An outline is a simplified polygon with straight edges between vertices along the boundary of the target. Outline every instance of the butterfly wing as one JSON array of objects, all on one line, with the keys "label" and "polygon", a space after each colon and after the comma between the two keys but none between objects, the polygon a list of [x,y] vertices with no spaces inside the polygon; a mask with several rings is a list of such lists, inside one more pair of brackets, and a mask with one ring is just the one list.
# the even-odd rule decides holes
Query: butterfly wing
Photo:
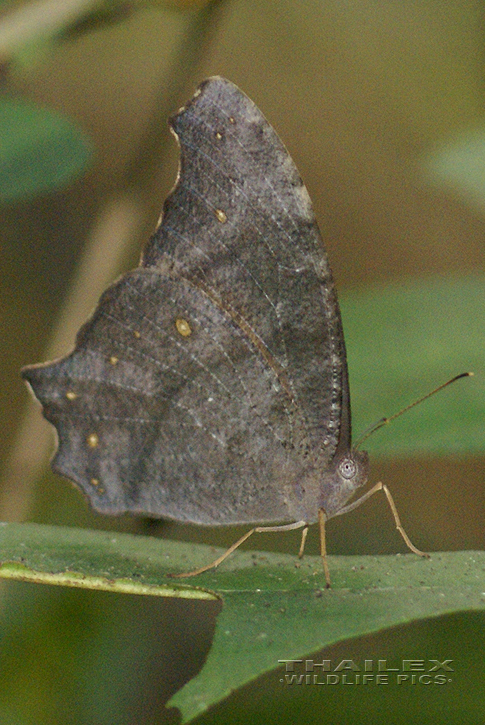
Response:
[{"label": "butterfly wing", "polygon": [[181,145],[181,165],[177,185],[165,204],[160,225],[145,251],[143,263],[198,282],[226,307],[231,306],[247,322],[269,354],[302,414],[310,443],[314,451],[324,447],[328,461],[332,458],[338,445],[347,450],[350,444],[350,415],[345,348],[339,309],[330,268],[308,193],[288,152],[275,132],[254,103],[229,81],[217,76],[204,82],[190,102],[172,121],[172,127]]},{"label": "butterfly wing", "polygon": [[147,247],[140,268],[122,278],[103,295],[91,320],[80,330],[73,353],[59,361],[23,371],[59,434],[59,447],[52,467],[80,485],[96,509],[109,513],[127,511],[208,524],[294,520],[299,479],[317,459],[328,466],[340,445],[349,446],[350,430],[347,376],[340,317],[330,272],[307,192],[287,151],[255,105],[231,83],[218,77],[205,82],[191,101],[171,122],[181,145],[181,167],[177,185],[165,204],[160,225]]}]

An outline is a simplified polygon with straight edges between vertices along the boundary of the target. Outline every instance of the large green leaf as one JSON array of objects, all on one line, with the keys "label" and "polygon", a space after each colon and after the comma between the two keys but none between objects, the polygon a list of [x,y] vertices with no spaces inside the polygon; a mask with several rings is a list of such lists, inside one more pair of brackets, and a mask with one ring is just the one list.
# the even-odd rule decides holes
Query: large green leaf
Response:
[{"label": "large green leaf", "polygon": [[72,121],[56,112],[20,99],[0,98],[0,137],[2,141],[0,148],[0,202],[8,202],[27,197],[42,192],[53,190],[68,183],[85,169],[91,157],[91,148],[88,139]]},{"label": "large green leaf", "polygon": [[411,555],[370,557],[330,557],[334,588],[326,591],[320,560],[312,556],[299,563],[293,556],[239,552],[218,571],[212,571],[188,580],[169,579],[166,574],[209,562],[215,554],[211,547],[191,545],[145,537],[30,524],[3,524],[0,529],[0,577],[122,592],[206,599],[221,598],[223,602],[212,649],[203,670],[172,699],[171,703],[181,709],[186,721],[196,716],[240,686],[279,665],[279,660],[300,659],[331,643],[398,624],[457,611],[485,609],[485,552],[434,553],[429,561]]}]

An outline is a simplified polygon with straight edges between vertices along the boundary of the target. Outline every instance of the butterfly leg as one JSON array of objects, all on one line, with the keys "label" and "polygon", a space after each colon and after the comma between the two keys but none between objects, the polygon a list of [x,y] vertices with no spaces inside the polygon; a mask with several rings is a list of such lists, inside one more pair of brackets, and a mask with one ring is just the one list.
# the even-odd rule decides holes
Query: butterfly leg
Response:
[{"label": "butterfly leg", "polygon": [[409,549],[414,553],[422,557],[429,558],[429,554],[423,552],[415,547],[406,533],[402,525],[392,496],[387,486],[381,482],[377,482],[372,488],[356,501],[343,508],[334,515],[341,515],[350,512],[359,506],[372,496],[375,493],[382,490],[385,494],[393,515],[396,527]]},{"label": "butterfly leg", "polygon": [[409,549],[414,553],[418,555],[426,558],[430,558],[430,555],[416,548],[411,541],[402,526],[394,501],[390,492],[386,485],[381,484],[384,492],[386,496],[390,507],[394,517],[396,528],[399,532],[404,540]]},{"label": "butterfly leg", "polygon": [[305,525],[302,531],[302,535],[298,556],[299,559],[303,558],[306,541],[309,528],[309,526]]},{"label": "butterfly leg", "polygon": [[320,508],[318,512],[318,517],[320,537],[320,551],[325,575],[326,583],[326,588],[330,588],[331,584],[330,581],[330,575],[327,558],[326,543],[326,534],[325,530],[326,516],[324,509]]},{"label": "butterfly leg", "polygon": [[305,521],[299,521],[290,524],[275,526],[265,526],[255,527],[246,533],[213,562],[207,565],[192,571],[175,574],[168,574],[167,576],[174,578],[185,578],[195,576],[218,566],[243,543],[254,533],[287,531],[309,526]]}]

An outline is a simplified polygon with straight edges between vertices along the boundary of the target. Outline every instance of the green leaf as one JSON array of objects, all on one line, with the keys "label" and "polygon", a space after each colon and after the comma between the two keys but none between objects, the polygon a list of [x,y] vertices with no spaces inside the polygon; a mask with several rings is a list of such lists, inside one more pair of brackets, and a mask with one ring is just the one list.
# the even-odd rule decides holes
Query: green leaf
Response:
[{"label": "green leaf", "polygon": [[405,414],[366,441],[364,448],[383,455],[483,453],[485,448],[485,348],[483,331],[485,327],[485,278],[479,276],[426,278],[342,295],[342,313],[348,353],[354,430],[356,440],[362,431],[383,417],[388,417],[457,374],[472,371],[475,376],[461,380]]},{"label": "green leaf", "polygon": [[0,530],[0,577],[134,593],[207,599],[221,598],[223,602],[212,649],[202,672],[173,697],[170,704],[181,708],[185,721],[195,717],[242,685],[279,666],[279,660],[300,659],[329,644],[399,624],[452,612],[485,609],[485,552],[433,553],[429,561],[412,555],[368,557],[329,557],[334,584],[331,590],[324,590],[324,578],[319,558],[309,556],[300,563],[294,556],[239,552],[218,571],[212,571],[188,580],[168,579],[168,573],[195,567],[212,560],[217,553],[211,547],[191,545],[145,537],[30,524],[2,524]]},{"label": "green leaf", "polygon": [[172,580],[164,577],[167,572],[187,565],[186,553],[183,545],[172,542],[162,542],[154,538],[74,528],[59,527],[36,524],[14,524],[0,523],[0,577],[33,582],[101,590],[122,593],[191,598],[214,599],[217,595],[190,587],[172,586]]},{"label": "green leaf", "polygon": [[85,169],[91,158],[91,149],[89,141],[79,128],[67,118],[53,111],[19,99],[1,98],[0,103],[0,137],[2,141],[0,148],[0,202],[9,202],[43,192],[50,191],[67,184]]},{"label": "green leaf", "polygon": [[337,642],[413,621],[466,609],[485,609],[485,552],[461,552],[457,553],[434,553],[431,563],[410,555],[402,557],[331,557],[331,563],[335,584],[331,590],[320,590],[321,576],[317,570],[319,562],[304,565],[297,575],[291,572],[291,562],[280,557],[264,556],[269,561],[258,564],[257,590],[226,592],[223,597],[224,605],[219,617],[212,647],[203,670],[168,702],[182,711],[184,723],[195,718],[213,704],[230,695],[234,689],[281,665],[283,661],[309,658],[313,652]]}]

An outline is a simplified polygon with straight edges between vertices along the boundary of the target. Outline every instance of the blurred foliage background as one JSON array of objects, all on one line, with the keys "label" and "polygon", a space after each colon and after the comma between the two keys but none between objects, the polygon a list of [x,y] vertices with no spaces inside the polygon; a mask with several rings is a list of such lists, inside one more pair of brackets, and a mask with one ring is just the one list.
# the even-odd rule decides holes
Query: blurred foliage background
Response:
[{"label": "blurred foliage background", "polygon": [[[40,2],[0,2],[0,201],[0,309],[2,334],[0,406],[2,481],[0,520],[24,520],[148,533],[224,545],[240,534],[122,518],[114,520],[91,513],[80,494],[46,468],[53,436],[30,401],[18,374],[21,366],[69,351],[77,328],[109,281],[135,264],[175,178],[178,152],[165,123],[207,75],[221,74],[239,85],[259,106],[285,142],[310,191],[341,296],[366,293],[389,283],[428,279],[482,278],[485,258],[485,132],[483,105],[483,4],[476,0],[386,2],[327,0],[229,0],[217,2]],[[55,723],[178,723],[176,710],[164,711],[163,702],[199,669],[209,646],[218,607],[204,603],[174,602],[14,583],[1,586],[0,669],[0,723]],[[441,689],[313,692],[283,690],[277,674],[260,679],[199,720],[261,722],[325,721],[402,722],[476,723],[483,708],[483,616],[452,616],[341,644],[324,656],[351,659],[447,658],[456,661],[457,673],[453,686]],[[375,457],[371,476],[389,484],[414,543],[427,550],[484,548],[484,455]],[[329,526],[329,553],[392,553],[401,546],[380,500]],[[260,546],[297,552],[295,536],[265,537]],[[405,389],[408,401],[428,389]],[[443,361],[443,379],[461,371],[448,369]],[[466,338],[467,319],[459,333]]]}]

